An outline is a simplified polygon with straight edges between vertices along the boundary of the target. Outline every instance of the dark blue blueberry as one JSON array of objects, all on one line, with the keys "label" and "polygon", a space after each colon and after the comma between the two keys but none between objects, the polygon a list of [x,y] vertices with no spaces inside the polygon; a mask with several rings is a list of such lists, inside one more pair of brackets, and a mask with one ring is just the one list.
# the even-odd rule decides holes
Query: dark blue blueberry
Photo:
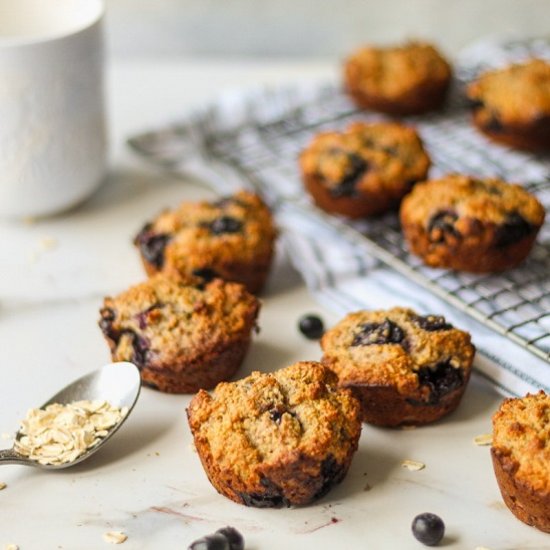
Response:
[{"label": "dark blue blueberry", "polygon": [[378,345],[387,344],[401,344],[405,338],[405,333],[398,325],[388,319],[387,319],[381,323],[368,323],[360,325],[359,330],[356,334],[351,344],[353,346]]},{"label": "dark blue blueberry", "polygon": [[154,233],[152,230],[152,226],[150,223],[145,225],[133,241],[139,249],[144,259],[158,269],[161,269],[164,263],[164,253],[166,246],[171,239],[171,235],[160,233]]},{"label": "dark blue blueberry", "polygon": [[112,326],[115,319],[116,315],[113,309],[109,308],[102,308],[100,311],[100,315],[99,326],[105,336],[109,338],[114,340],[113,336],[114,332]]},{"label": "dark blue blueberry", "polygon": [[430,513],[423,513],[416,516],[413,521],[411,526],[414,537],[420,542],[428,546],[436,546],[443,538],[445,530],[445,526],[443,520],[437,515]]},{"label": "dark blue blueberry", "polygon": [[423,316],[417,316],[413,317],[413,321],[422,329],[430,332],[439,331],[443,331],[452,329],[453,325],[447,322],[443,316],[430,315]]},{"label": "dark blue blueberry", "polygon": [[196,276],[203,279],[205,283],[207,283],[218,277],[218,275],[215,270],[212,269],[207,267],[202,267],[204,268],[197,268],[192,271],[192,275]]},{"label": "dark blue blueberry", "polygon": [[269,411],[269,415],[271,420],[278,424],[281,422],[282,416],[285,411],[284,411],[277,409],[273,409]]},{"label": "dark blue blueberry", "polygon": [[493,113],[483,124],[483,128],[489,132],[496,133],[501,133],[504,129],[503,125],[497,114]]},{"label": "dark blue blueberry", "polygon": [[241,533],[236,529],[230,526],[228,526],[217,530],[216,532],[224,536],[228,541],[230,546],[230,550],[244,550],[244,539]]},{"label": "dark blue blueberry", "polygon": [[228,540],[225,536],[220,533],[216,533],[211,535],[206,536],[195,541],[188,547],[188,550],[231,550],[230,544]]},{"label": "dark blue blueberry", "polygon": [[330,455],[324,459],[321,465],[321,484],[319,489],[314,496],[315,499],[320,498],[329,492],[330,489],[336,484],[341,482],[345,476],[346,471],[343,465],[337,462],[333,455]]},{"label": "dark blue blueberry", "polygon": [[308,314],[301,317],[298,324],[299,329],[301,333],[309,339],[316,340],[320,339],[323,335],[324,331],[324,324],[321,318],[316,315]]},{"label": "dark blue blueberry", "polygon": [[222,216],[217,218],[208,224],[207,225],[209,229],[214,235],[218,235],[230,233],[236,233],[240,232],[243,226],[242,221],[230,216]]},{"label": "dark blue blueberry", "polygon": [[428,367],[422,367],[417,372],[420,385],[429,387],[430,395],[428,402],[431,405],[437,405],[441,398],[462,386],[464,382],[464,377],[462,369],[453,367],[448,361],[437,364],[434,368]]},{"label": "dark blue blueberry", "polygon": [[427,229],[431,242],[443,242],[446,235],[452,235],[456,237],[460,237],[460,233],[456,230],[455,226],[458,216],[454,210],[446,209],[447,210],[442,210],[434,214],[429,220]]},{"label": "dark blue blueberry", "polygon": [[346,154],[348,160],[348,164],[341,180],[337,182],[334,182],[337,186],[331,187],[330,192],[332,196],[336,197],[353,196],[356,192],[356,186],[369,167],[367,162],[360,156],[354,153],[348,153],[340,151],[339,154]]},{"label": "dark blue blueberry", "polygon": [[519,213],[514,211],[508,214],[503,224],[502,224],[496,229],[495,236],[495,245],[498,247],[504,247],[519,241],[524,238],[532,234],[535,229],[533,225],[526,221]]},{"label": "dark blue blueberry", "polygon": [[153,304],[147,308],[136,315],[136,320],[137,318],[139,329],[145,329],[148,323],[148,316],[150,312],[156,309],[163,307],[163,305],[159,302]]}]

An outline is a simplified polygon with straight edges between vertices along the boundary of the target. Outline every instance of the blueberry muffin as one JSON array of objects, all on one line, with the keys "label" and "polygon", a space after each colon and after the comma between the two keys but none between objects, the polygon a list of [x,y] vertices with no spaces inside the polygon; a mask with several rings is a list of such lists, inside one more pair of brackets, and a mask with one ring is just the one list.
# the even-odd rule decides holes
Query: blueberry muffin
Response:
[{"label": "blueberry muffin", "polygon": [[537,199],[518,185],[512,185],[498,179],[478,178],[462,175],[449,175],[440,179],[428,181],[417,185],[409,196],[402,203],[400,214],[402,229],[411,251],[422,258],[427,265],[477,273],[497,272],[512,268],[521,263],[529,253],[545,217],[544,208]]},{"label": "blueberry muffin", "polygon": [[99,325],[110,347],[113,361],[131,361],[139,367],[143,384],[170,393],[193,393],[202,388],[213,388],[219,381],[229,379],[240,366],[247,351],[260,306],[258,300],[241,285],[217,279],[207,283],[200,279],[182,280],[158,273],[145,282],[137,285],[115,297],[106,297],[101,311]]},{"label": "blueberry muffin", "polygon": [[193,398],[187,411],[189,423],[200,459],[210,481],[219,493],[240,504],[259,507],[275,507],[306,504],[322,496],[345,477],[358,444],[361,428],[358,402],[347,389],[337,389],[337,377],[318,362],[300,362],[270,374],[254,372],[246,378],[235,382],[218,384],[212,395],[202,390]]},{"label": "blueberry muffin", "polygon": [[304,184],[317,205],[323,210],[355,219],[380,214],[397,207],[402,198],[416,182],[426,177],[430,164],[430,160],[416,131],[412,128],[395,123],[353,123],[344,132],[326,132],[316,135],[310,145],[301,153],[299,160]]},{"label": "blueberry muffin", "polygon": [[522,398],[505,400],[493,417],[493,439],[491,453],[496,478],[504,501],[513,514],[520,520],[550,534],[550,396],[541,391],[534,395],[529,394]]},{"label": "blueberry muffin", "polygon": [[472,107],[473,120],[476,127],[493,140],[513,147],[530,150],[550,150],[550,64],[542,60],[534,59],[524,63],[511,65],[503,69],[486,72],[467,87],[467,94]]},{"label": "blueberry muffin", "polygon": [[175,209],[162,212],[155,220],[146,224],[135,238],[135,243],[139,250],[147,273],[151,275],[159,271],[204,277],[207,281],[216,277],[244,284],[250,292],[256,294],[261,290],[268,275],[273,256],[276,232],[270,211],[257,195],[243,191],[213,202],[185,202]]},{"label": "blueberry muffin", "polygon": [[344,77],[345,85],[354,102],[360,107],[395,115],[419,114],[440,107],[444,100],[451,80],[452,72],[450,65],[440,53],[430,44],[418,42],[410,42],[403,45],[391,47],[380,47],[368,46],[355,51],[344,63]]},{"label": "blueberry muffin", "polygon": [[396,307],[390,310],[360,311],[348,315],[334,327],[326,332],[321,341],[323,352],[322,362],[336,373],[341,387],[350,388],[361,403],[362,421],[381,426],[419,425],[432,422],[453,411],[459,404],[469,379],[475,351],[468,333],[455,328],[442,317],[435,315],[420,316],[410,309]]}]

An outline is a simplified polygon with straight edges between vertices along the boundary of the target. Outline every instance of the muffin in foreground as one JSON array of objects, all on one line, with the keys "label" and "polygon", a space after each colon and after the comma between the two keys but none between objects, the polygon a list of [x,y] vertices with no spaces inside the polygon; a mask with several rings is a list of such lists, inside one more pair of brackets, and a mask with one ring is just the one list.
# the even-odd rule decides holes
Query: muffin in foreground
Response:
[{"label": "muffin in foreground", "polygon": [[139,284],[116,296],[105,298],[99,325],[110,347],[113,361],[131,361],[139,367],[143,384],[168,393],[193,393],[202,388],[213,388],[218,382],[230,378],[240,366],[248,349],[260,306],[259,301],[240,284],[227,282],[219,279],[206,283],[199,279],[183,280],[158,274],[143,283]]},{"label": "muffin in foreground", "polygon": [[144,226],[135,238],[134,242],[140,252],[146,272],[151,275],[159,271],[177,273],[183,276],[196,275],[208,280],[216,277],[244,284],[250,292],[255,294],[261,291],[269,272],[273,256],[276,232],[270,211],[259,196],[245,191],[215,201],[185,202],[173,210],[164,211],[155,219]]},{"label": "muffin in foreground", "polygon": [[321,341],[323,352],[322,362],[336,373],[341,387],[350,388],[361,403],[362,421],[381,426],[419,425],[432,422],[451,412],[458,406],[469,380],[475,350],[468,333],[455,328],[442,317],[434,315],[421,316],[409,309],[396,307],[388,310],[360,311],[348,315],[334,327],[326,332]]},{"label": "muffin in foreground", "polygon": [[426,265],[478,273],[497,272],[515,267],[527,257],[545,218],[544,208],[538,200],[519,185],[510,184],[495,178],[479,178],[455,174],[418,184],[402,203],[400,213],[402,231],[411,251],[422,258]]},{"label": "muffin in foreground", "polygon": [[404,196],[416,182],[426,177],[430,164],[430,160],[416,131],[412,128],[400,124],[379,122],[375,123],[353,123],[343,132],[325,132],[315,136],[309,146],[302,151],[299,160],[304,184],[316,204],[323,210],[355,219],[380,214],[397,207]]},{"label": "muffin in foreground", "polygon": [[198,453],[209,480],[219,493],[240,504],[259,507],[276,507],[307,504],[322,496],[345,477],[358,444],[361,428],[359,404],[347,389],[337,389],[337,379],[333,372],[317,362],[299,362],[275,372],[267,374],[256,372],[239,381],[219,384],[211,395],[201,390],[192,400],[187,411],[188,419]]},{"label": "muffin in foreground", "polygon": [[536,394],[514,399],[506,399],[493,417],[493,439],[491,453],[496,478],[503,498],[507,506],[519,520],[550,534],[550,396],[541,391]]},{"label": "muffin in foreground", "polygon": [[542,150],[550,150],[550,63],[539,59],[533,59],[524,63],[511,65],[505,68],[484,73],[467,87],[467,94],[472,108],[473,122],[478,129],[494,141],[514,147],[533,151]]},{"label": "muffin in foreground", "polygon": [[449,64],[436,48],[429,44],[420,42],[410,42],[403,45],[391,47],[379,47],[369,46],[358,49],[345,61],[344,70],[345,85],[353,100],[358,106],[394,115],[418,114],[440,107],[446,96],[453,73]]}]

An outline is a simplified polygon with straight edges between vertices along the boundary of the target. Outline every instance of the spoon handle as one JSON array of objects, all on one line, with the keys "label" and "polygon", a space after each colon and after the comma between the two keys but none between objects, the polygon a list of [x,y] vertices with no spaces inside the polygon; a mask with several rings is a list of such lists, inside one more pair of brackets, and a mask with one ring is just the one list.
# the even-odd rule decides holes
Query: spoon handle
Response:
[{"label": "spoon handle", "polygon": [[22,456],[18,453],[12,448],[8,449],[4,449],[0,450],[0,464],[12,464],[29,465],[29,460]]}]

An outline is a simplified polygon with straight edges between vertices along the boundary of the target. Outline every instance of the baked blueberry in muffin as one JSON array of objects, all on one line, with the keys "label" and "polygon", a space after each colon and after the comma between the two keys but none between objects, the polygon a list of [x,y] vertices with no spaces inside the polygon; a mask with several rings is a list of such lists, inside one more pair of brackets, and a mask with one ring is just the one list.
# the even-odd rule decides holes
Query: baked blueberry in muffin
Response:
[{"label": "baked blueberry in muffin", "polygon": [[397,307],[389,310],[359,311],[348,315],[334,327],[326,332],[321,341],[323,352],[322,362],[336,373],[341,387],[350,388],[361,403],[363,421],[383,426],[418,425],[432,422],[453,411],[459,404],[469,379],[475,350],[468,333],[455,328],[441,316],[435,315],[422,316],[409,309]]},{"label": "baked blueberry in muffin", "polygon": [[358,444],[361,428],[359,404],[347,389],[338,389],[336,375],[317,362],[300,362],[273,373],[254,372],[249,376],[235,382],[219,384],[211,394],[201,390],[191,401],[187,413],[196,448],[208,478],[219,493],[240,504],[258,507],[275,507],[306,504],[321,497],[345,477]]},{"label": "baked blueberry in muffin", "polygon": [[492,140],[517,148],[535,151],[540,150],[550,150],[550,63],[539,59],[532,59],[524,63],[514,64],[504,68],[486,72],[467,87],[467,95],[470,101],[475,126]]},{"label": "baked blueberry in muffin", "polygon": [[479,273],[501,271],[515,267],[527,257],[545,218],[544,208],[536,198],[518,185],[513,185],[495,178],[478,178],[456,174],[418,184],[409,196],[403,201],[400,212],[402,229],[411,251],[422,258],[427,265]]},{"label": "baked blueberry in muffin", "polygon": [[430,164],[430,160],[416,131],[398,123],[373,123],[353,123],[344,132],[326,132],[316,135],[309,146],[302,151],[299,159],[304,185],[317,205],[327,212],[339,214],[352,218],[360,218],[380,214],[395,208],[416,182],[426,177]]},{"label": "baked blueberry in muffin", "polygon": [[212,202],[185,202],[175,209],[162,212],[158,217],[144,226],[134,241],[140,252],[146,271],[150,275],[160,271],[188,276],[192,275],[202,277],[207,281],[217,277],[244,284],[251,293],[259,293],[268,275],[273,255],[276,232],[269,209],[258,196],[248,192],[242,191]]},{"label": "baked blueberry in muffin", "polygon": [[345,85],[352,98],[358,106],[394,115],[418,114],[440,107],[444,100],[451,80],[452,72],[450,65],[437,49],[430,44],[419,42],[409,42],[403,45],[386,47],[365,46],[357,50],[345,61],[344,72]]},{"label": "baked blueberry in muffin", "polygon": [[520,520],[550,534],[550,396],[541,390],[536,394],[527,394],[525,397],[505,400],[493,417],[493,437],[491,453],[496,478],[504,501],[513,514]]},{"label": "baked blueberry in muffin", "polygon": [[193,393],[202,388],[213,388],[219,381],[229,379],[240,366],[248,349],[260,305],[257,299],[241,285],[217,279],[211,282],[205,282],[199,278],[184,280],[158,273],[145,282],[131,288],[115,297],[106,297],[101,311],[99,325],[110,347],[113,361],[131,361],[139,367],[144,384],[168,393]]}]

